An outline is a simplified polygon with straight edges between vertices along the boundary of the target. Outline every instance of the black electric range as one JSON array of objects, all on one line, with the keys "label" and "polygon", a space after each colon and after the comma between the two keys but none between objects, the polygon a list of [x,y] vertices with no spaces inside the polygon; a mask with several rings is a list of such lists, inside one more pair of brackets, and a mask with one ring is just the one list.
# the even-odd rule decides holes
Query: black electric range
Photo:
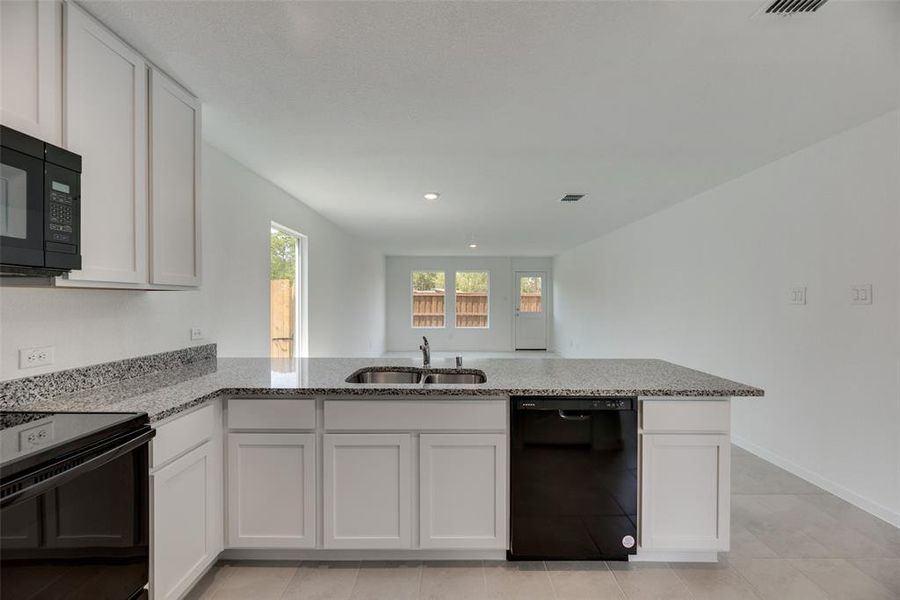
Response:
[{"label": "black electric range", "polygon": [[0,583],[3,600],[18,600],[44,598],[127,600],[146,596],[149,576],[149,443],[154,434],[145,413],[0,412]]}]

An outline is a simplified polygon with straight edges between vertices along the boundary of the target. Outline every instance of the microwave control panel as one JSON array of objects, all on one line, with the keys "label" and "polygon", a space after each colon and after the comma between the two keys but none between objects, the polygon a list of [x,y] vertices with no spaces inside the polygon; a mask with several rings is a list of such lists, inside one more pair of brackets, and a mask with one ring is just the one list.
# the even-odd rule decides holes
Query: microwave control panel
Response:
[{"label": "microwave control panel", "polygon": [[75,174],[60,167],[46,168],[45,193],[45,222],[46,226],[45,241],[72,246],[72,251],[77,252],[77,246],[79,242],[79,225],[80,221],[79,198],[79,177]]}]

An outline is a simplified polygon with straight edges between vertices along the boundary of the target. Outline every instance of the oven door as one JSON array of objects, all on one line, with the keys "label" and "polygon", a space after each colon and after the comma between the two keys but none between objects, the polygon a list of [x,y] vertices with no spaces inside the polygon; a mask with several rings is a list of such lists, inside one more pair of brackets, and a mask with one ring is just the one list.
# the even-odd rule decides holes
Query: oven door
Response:
[{"label": "oven door", "polygon": [[44,177],[43,171],[44,162],[39,159],[6,147],[0,147],[0,263],[6,265],[44,267],[44,195],[43,191]]},{"label": "oven door", "polygon": [[[88,600],[125,600],[141,597],[149,578],[149,493],[148,434],[89,457],[68,457],[58,467],[64,470],[47,478],[42,482],[26,488],[11,501],[4,500],[0,513],[0,585],[3,600],[47,599]],[[68,465],[81,462],[73,468],[65,469]]]}]

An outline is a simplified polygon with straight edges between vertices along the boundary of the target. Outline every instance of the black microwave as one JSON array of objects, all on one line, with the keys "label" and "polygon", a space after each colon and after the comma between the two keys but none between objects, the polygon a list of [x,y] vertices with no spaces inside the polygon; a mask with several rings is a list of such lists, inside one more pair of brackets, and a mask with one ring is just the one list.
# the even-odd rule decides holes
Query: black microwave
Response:
[{"label": "black microwave", "polygon": [[0,125],[0,275],[35,276],[56,276],[81,267],[80,236],[80,183],[82,158],[78,155],[7,127]]}]

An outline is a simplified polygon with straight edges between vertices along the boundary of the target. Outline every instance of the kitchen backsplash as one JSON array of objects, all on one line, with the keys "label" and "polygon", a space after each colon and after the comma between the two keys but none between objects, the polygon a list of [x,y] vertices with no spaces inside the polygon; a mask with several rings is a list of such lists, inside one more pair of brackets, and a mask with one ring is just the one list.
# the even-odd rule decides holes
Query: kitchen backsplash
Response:
[{"label": "kitchen backsplash", "polygon": [[27,402],[63,395],[166,369],[170,369],[198,361],[215,359],[217,355],[217,344],[207,344],[187,348],[82,367],[0,382],[0,409],[14,409],[18,406]]}]

